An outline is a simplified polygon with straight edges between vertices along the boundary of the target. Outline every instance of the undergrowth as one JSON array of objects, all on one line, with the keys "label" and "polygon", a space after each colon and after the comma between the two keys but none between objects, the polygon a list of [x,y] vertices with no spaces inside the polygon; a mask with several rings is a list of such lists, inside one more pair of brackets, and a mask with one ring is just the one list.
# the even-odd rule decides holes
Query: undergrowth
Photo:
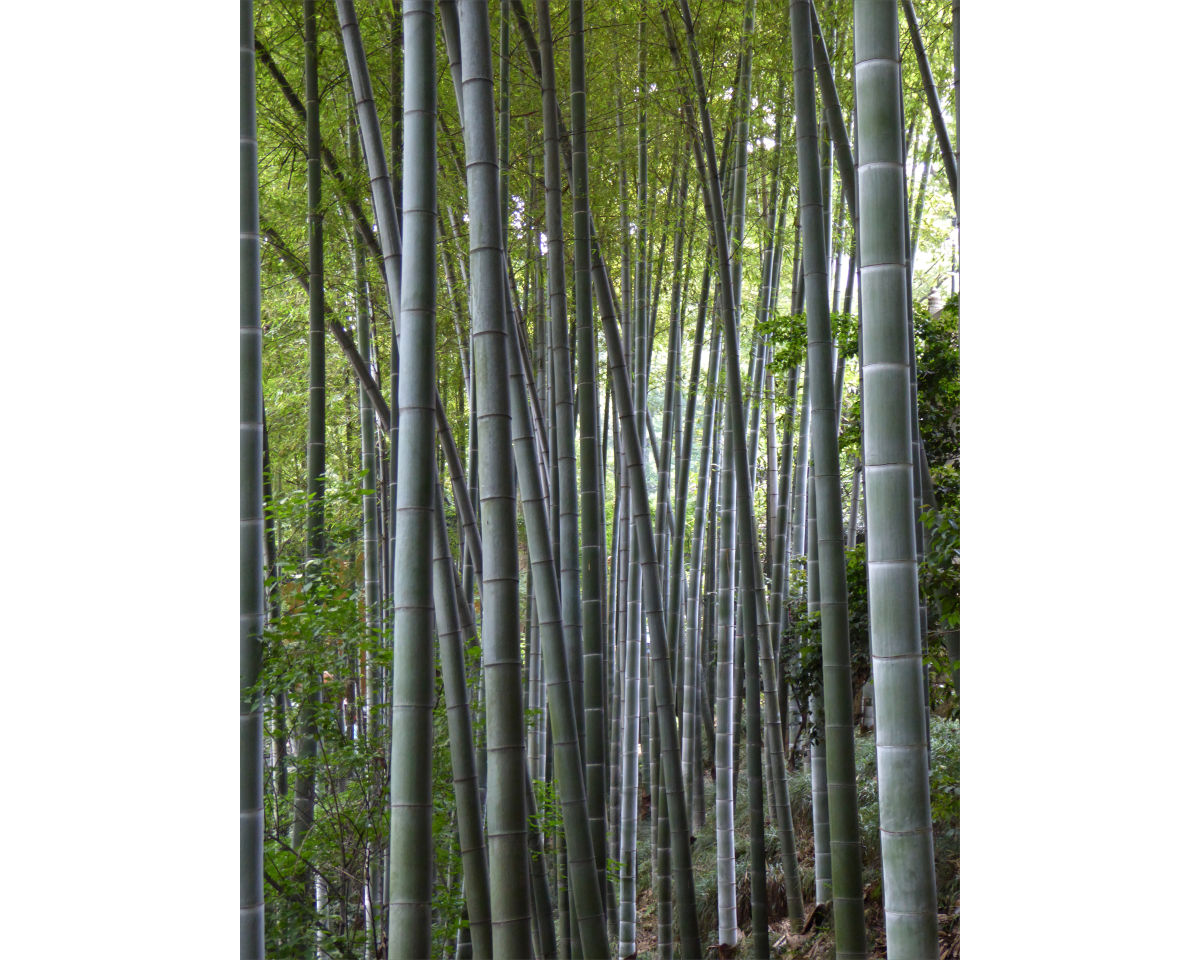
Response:
[{"label": "undergrowth", "polygon": [[[959,721],[933,716],[930,721],[931,753],[931,807],[933,818],[939,914],[957,914],[959,895]],[[855,737],[855,758],[863,855],[863,878],[869,941],[881,946],[883,929],[878,797],[874,737],[869,733]],[[703,944],[715,944],[717,922],[715,788],[709,767],[704,778],[705,823],[692,842],[692,855],[698,918]],[[806,766],[799,764],[789,775],[788,788],[803,895],[807,911],[813,911],[814,883],[811,779]],[[747,782],[743,762],[736,785],[734,833],[738,891],[738,920],[742,935],[737,954],[750,947],[749,869],[750,839]],[[652,842],[648,817],[639,821],[637,880],[643,933],[652,941],[656,935],[654,895],[652,885]],[[764,841],[767,862],[768,918],[772,926],[787,918],[778,828],[770,819],[768,804]],[[819,914],[812,927],[818,934],[805,949],[805,956],[832,956],[832,918]],[[785,945],[772,956],[789,957],[794,954]],[[773,931],[772,943],[779,941],[777,926]]]}]

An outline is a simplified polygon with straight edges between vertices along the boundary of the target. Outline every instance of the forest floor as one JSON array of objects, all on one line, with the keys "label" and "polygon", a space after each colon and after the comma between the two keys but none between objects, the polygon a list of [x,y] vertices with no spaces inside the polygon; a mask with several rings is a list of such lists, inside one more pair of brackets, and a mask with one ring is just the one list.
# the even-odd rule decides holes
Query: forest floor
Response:
[{"label": "forest floor", "polygon": [[[812,805],[809,772],[798,760],[795,771],[789,771],[789,790],[805,911],[804,922],[797,931],[788,919],[778,833],[768,814],[764,831],[770,955],[779,960],[835,960],[831,903],[814,904]],[[958,723],[953,721],[936,721],[933,742],[935,859],[937,863],[940,943],[939,960],[959,959],[958,804]],[[887,957],[882,900],[873,737],[869,733],[856,738],[856,756],[864,853],[863,874],[867,935],[871,958]],[[705,821],[692,846],[698,916],[707,958],[716,958],[717,898],[715,876],[715,788],[710,769],[705,776]],[[747,784],[743,766],[739,771],[734,825],[737,878],[737,913],[740,939],[731,956],[750,957],[749,825],[746,798]],[[638,956],[648,958],[657,956],[657,906],[653,892],[649,825],[647,816],[639,822],[638,866],[639,908]],[[643,811],[649,803],[643,792]],[[952,805],[944,801],[952,793]]]}]

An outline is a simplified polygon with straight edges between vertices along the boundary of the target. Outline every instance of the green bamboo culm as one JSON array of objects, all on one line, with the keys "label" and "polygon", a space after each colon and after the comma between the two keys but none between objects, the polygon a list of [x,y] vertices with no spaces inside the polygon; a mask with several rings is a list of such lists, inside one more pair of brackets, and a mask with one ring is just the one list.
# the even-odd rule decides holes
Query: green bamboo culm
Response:
[{"label": "green bamboo culm", "polygon": [[[359,390],[361,463],[363,474],[362,482],[363,538],[363,575],[365,618],[365,636],[368,646],[366,658],[363,735],[372,740],[377,736],[376,721],[382,697],[376,660],[370,649],[377,643],[380,626],[379,538],[375,425],[375,407],[369,391],[360,383]],[[366,264],[358,234],[351,234],[354,280],[357,342],[360,355],[369,364],[372,351],[370,304],[366,280]],[[360,160],[359,138],[353,118],[350,119],[348,140],[351,168],[357,170]]]},{"label": "green bamboo culm", "polygon": [[498,162],[488,10],[485,0],[460,0],[458,8],[462,55],[462,92],[470,242],[472,339],[474,359],[473,378],[478,426],[480,524],[483,536],[483,567],[480,580],[484,613],[482,630],[487,726],[487,820],[494,957],[498,960],[533,957],[525,788],[524,719],[521,685],[516,498],[508,385],[509,369]]},{"label": "green bamboo culm", "polygon": [[434,472],[434,313],[436,302],[433,3],[405,3],[405,65],[405,139],[412,145],[404,159],[406,179],[404,257],[410,266],[400,277],[400,226],[357,17],[352,0],[337,0],[337,9],[366,156],[390,305],[398,323],[399,391],[393,414],[395,429],[396,492],[392,506],[395,549],[393,556],[393,688],[388,895],[388,959],[429,956],[430,943],[433,861],[432,820],[432,748],[433,675],[432,487]]},{"label": "green bamboo culm", "polygon": [[[374,651],[380,639],[382,603],[380,585],[380,521],[377,489],[378,473],[376,460],[375,405],[367,388],[360,383],[359,391],[363,524],[363,574],[366,652],[364,658],[364,686],[360,737],[373,748],[380,734],[380,713],[383,702],[383,671]],[[366,278],[366,264],[359,236],[355,232],[351,237],[356,315],[356,328],[359,352],[365,362],[370,363],[372,348],[370,301]],[[376,843],[370,843],[366,856],[367,888],[364,906],[364,927],[373,934],[376,914],[380,913],[383,896],[381,851]],[[348,124],[348,143],[351,169],[357,173],[361,162],[360,137],[352,115]],[[353,113],[353,94],[349,93],[351,113]]]},{"label": "green bamboo culm", "polygon": [[[627,595],[623,640],[624,660],[621,749],[620,850],[620,932],[617,955],[624,958],[636,953],[637,913],[636,896],[637,844],[637,828],[639,801],[638,736],[640,707],[641,633],[636,614],[637,598]],[[634,549],[637,544],[631,543],[627,589],[632,591],[637,570]],[[622,441],[632,447],[637,442],[622,436]],[[622,432],[627,428],[624,422],[620,425]],[[626,472],[631,470],[627,463]]]},{"label": "green bamboo culm", "polygon": [[594,858],[602,885],[605,879],[605,748],[603,669],[603,616],[605,539],[600,472],[603,468],[598,441],[599,401],[597,389],[596,340],[591,301],[587,131],[585,72],[584,7],[582,0],[570,0],[571,143],[572,147],[575,296],[579,403],[581,563],[581,634],[583,653],[584,735],[586,758],[587,798]]},{"label": "green bamboo culm", "polygon": [[722,431],[723,452],[720,459],[717,579],[717,670],[715,680],[716,715],[715,788],[715,820],[717,859],[718,944],[730,953],[737,945],[739,935],[736,911],[736,876],[734,820],[735,783],[733,773],[734,738],[734,702],[736,695],[734,683],[733,564],[734,550],[732,440],[730,420],[727,416]]},{"label": "green bamboo culm", "polygon": [[543,151],[545,176],[545,220],[551,339],[551,371],[554,400],[551,420],[555,434],[556,461],[551,466],[556,478],[558,513],[551,519],[556,525],[559,559],[560,603],[563,637],[568,652],[567,663],[573,697],[578,707],[575,717],[582,737],[582,661],[578,654],[581,642],[580,605],[579,512],[575,446],[574,382],[571,372],[566,294],[566,274],[563,232],[560,148],[556,75],[548,0],[538,0],[537,8],[542,50]]},{"label": "green bamboo culm", "polygon": [[[830,902],[832,895],[829,834],[829,819],[824,734],[825,717],[822,697],[818,694],[810,698],[809,707],[814,733],[810,743],[810,767],[813,823],[814,877],[815,899],[821,903]],[[820,614],[820,568],[817,544],[818,540],[815,499],[810,498],[807,507],[807,532],[805,538],[808,552],[807,567],[807,611],[810,618]]]},{"label": "green bamboo culm", "polygon": [[[309,323],[308,416],[306,458],[308,504],[306,514],[306,578],[310,583],[319,580],[325,549],[324,518],[325,455],[325,385],[323,219],[321,204],[321,171],[317,31],[315,0],[304,0],[304,73],[306,110],[308,275]],[[299,852],[312,824],[315,800],[315,767],[317,754],[316,699],[320,693],[314,689],[303,693],[300,709],[300,739],[298,753],[292,845]],[[310,675],[305,682],[315,685],[318,681]],[[318,639],[314,630],[313,643]]]},{"label": "green bamboo culm", "polygon": [[[706,398],[702,445],[699,458],[691,551],[691,581],[686,580],[683,567],[685,523],[678,523],[675,532],[675,542],[671,558],[672,568],[669,580],[674,599],[670,606],[676,625],[676,649],[682,648],[683,672],[682,724],[681,747],[688,805],[693,832],[698,834],[703,822],[702,758],[697,687],[703,666],[700,654],[700,630],[698,601],[700,573],[703,554],[705,515],[710,458],[712,395]],[[707,296],[711,274],[706,266],[694,335],[692,364],[685,410],[683,440],[676,477],[676,516],[684,518],[688,486],[705,327]],[[716,349],[710,352],[710,370],[716,370]]]},{"label": "green bamboo culm", "polygon": [[388,960],[427,957],[431,952],[433,880],[433,727],[434,691],[432,554],[436,352],[436,89],[434,4],[429,0],[405,0],[403,7],[404,65],[404,130],[401,282],[398,331],[399,378],[396,410],[396,493],[393,509],[395,535],[394,574],[392,743],[391,748]]},{"label": "green bamboo culm", "polygon": [[830,832],[831,875],[838,960],[856,960],[867,956],[853,735],[853,708],[837,431],[833,376],[833,347],[829,317],[825,226],[822,206],[815,102],[811,17],[808,0],[791,0],[791,31],[806,308],[813,462],[813,491],[816,507],[820,585],[824,734]]},{"label": "green bamboo culm", "polygon": [[262,413],[262,348],[256,132],[253,0],[240,0],[240,240],[239,393],[240,589],[239,648],[240,698],[239,771],[240,841],[240,960],[265,959],[265,907],[263,883],[263,842],[264,820],[262,753],[263,712],[259,684],[264,608],[263,424]]},{"label": "green bamboo culm", "polygon": [[924,704],[915,534],[912,510],[913,485],[907,307],[909,298],[904,223],[906,206],[901,123],[901,79],[897,11],[892,0],[854,0],[855,96],[858,107],[861,290],[863,423],[869,617],[876,710],[876,737],[885,922],[889,959],[922,960],[938,957],[938,932]]},{"label": "green bamboo culm", "polygon": [[[379,252],[390,300],[393,293],[398,297],[401,272],[399,228],[402,202],[403,110],[403,21],[401,5],[394,0],[391,4],[391,20],[389,42],[389,94],[388,115],[390,164],[381,156],[382,176],[389,179],[390,193],[372,182],[372,202],[376,205],[382,202],[391,202],[393,212],[377,228],[382,232],[386,228],[393,232],[393,257],[383,255],[381,242]],[[396,425],[394,421],[386,428],[391,458],[386,479],[387,493],[383,523],[386,536],[382,552],[384,559],[384,601],[391,604],[394,584],[393,562],[396,544],[391,505],[395,503],[397,473],[399,465]],[[398,299],[391,315],[389,346],[390,404],[393,409],[399,405]],[[385,711],[381,725],[391,722]],[[355,105],[360,114],[360,129],[362,124],[362,107]],[[363,73],[367,72],[364,52]],[[388,868],[385,855],[384,877]],[[383,670],[385,680],[391,675]],[[382,151],[382,128],[379,133]],[[377,114],[374,121],[379,125]]]},{"label": "green bamboo culm", "polygon": [[853,155],[828,54],[821,31],[815,4],[809,3],[812,34],[813,58],[823,106],[823,113],[832,141],[844,198],[852,221],[857,218],[857,194],[855,184]]}]

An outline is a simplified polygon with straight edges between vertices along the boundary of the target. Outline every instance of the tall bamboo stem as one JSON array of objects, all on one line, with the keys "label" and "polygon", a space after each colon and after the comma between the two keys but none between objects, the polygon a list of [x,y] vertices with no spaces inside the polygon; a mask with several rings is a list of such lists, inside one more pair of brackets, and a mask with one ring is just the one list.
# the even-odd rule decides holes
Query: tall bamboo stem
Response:
[{"label": "tall bamboo stem", "polygon": [[[324,516],[325,456],[325,408],[324,279],[321,192],[321,179],[317,33],[315,0],[304,0],[304,76],[306,101],[307,209],[309,322],[308,327],[308,408],[306,454],[306,579],[310,584],[319,580],[325,551]],[[304,692],[299,710],[300,740],[298,751],[292,845],[299,852],[313,823],[316,785],[315,768],[318,749],[315,700],[319,695],[316,690]],[[318,627],[314,626],[312,640],[316,643]],[[317,681],[310,675],[305,681],[311,685]]]},{"label": "tall bamboo stem", "polygon": [[814,480],[820,569],[823,697],[835,932],[839,958],[865,958],[867,953],[853,740],[852,693],[836,415],[833,382],[833,347],[829,318],[824,219],[821,206],[817,149],[811,22],[808,0],[791,0],[791,27],[798,159],[802,221],[807,325],[808,373],[811,378]]},{"label": "tall bamboo stem", "polygon": [[483,638],[487,708],[488,773],[487,814],[494,953],[497,960],[532,956],[531,904],[527,876],[525,780],[520,675],[517,533],[510,406],[508,394],[509,367],[499,191],[491,54],[486,0],[459,0],[465,153],[467,164],[471,274],[474,380],[477,401],[481,527],[485,535],[481,582],[484,603]]},{"label": "tall bamboo stem", "polygon": [[264,611],[263,425],[261,300],[257,177],[258,173],[254,67],[254,20],[252,0],[242,0],[240,7],[240,133],[240,296],[239,339],[240,381],[239,474],[240,506],[239,736],[240,960],[262,960],[265,956],[265,905],[263,887],[263,843],[264,817],[262,751],[263,710],[259,682]]},{"label": "tall bamboo stem", "polygon": [[939,954],[925,724],[913,504],[913,480],[908,315],[909,290],[906,265],[904,173],[901,134],[901,79],[897,17],[894,5],[886,0],[855,0],[855,87],[859,113],[859,190],[863,200],[859,247],[861,264],[862,358],[869,603],[873,678],[876,701],[876,734],[885,921],[890,957],[934,958]]},{"label": "tall bamboo stem", "polygon": [[587,795],[594,857],[601,884],[605,879],[605,743],[602,651],[603,647],[604,548],[603,503],[600,486],[603,467],[597,436],[598,410],[596,346],[591,304],[586,90],[585,85],[584,8],[582,0],[570,0],[571,137],[574,175],[573,204],[575,301],[579,397],[581,564],[581,627],[583,655],[584,734],[586,757]]}]

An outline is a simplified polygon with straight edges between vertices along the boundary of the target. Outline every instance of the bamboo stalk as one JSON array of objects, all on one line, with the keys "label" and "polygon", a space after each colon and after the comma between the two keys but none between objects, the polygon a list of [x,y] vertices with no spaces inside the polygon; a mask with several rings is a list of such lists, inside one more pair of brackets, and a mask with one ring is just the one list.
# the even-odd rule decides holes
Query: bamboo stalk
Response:
[{"label": "bamboo stalk", "polygon": [[722,454],[718,499],[720,506],[716,591],[717,602],[716,645],[717,649],[716,702],[715,810],[717,854],[718,942],[728,952],[739,942],[736,907],[734,844],[733,826],[736,783],[733,771],[734,755],[734,667],[732,585],[733,580],[732,559],[734,532],[732,513],[732,488],[733,482],[731,425],[727,416],[722,431]]},{"label": "bamboo stalk", "polygon": [[820,202],[811,28],[808,0],[791,0],[791,25],[798,160],[804,248],[805,298],[813,436],[813,472],[820,570],[823,699],[835,933],[839,957],[865,958],[867,952],[854,758],[852,696],[837,432],[826,265],[825,230]]},{"label": "bamboo stalk", "polygon": [[353,3],[338,0],[338,10],[363,134],[377,221],[393,221],[381,235],[385,258],[398,273],[396,238],[402,234],[404,271],[399,284],[388,283],[398,330],[396,349],[398,359],[394,454],[397,464],[394,502],[393,675],[390,807],[391,824],[388,920],[388,959],[429,955],[433,889],[432,791],[434,680],[433,649],[428,639],[433,627],[433,577],[429,558],[433,549],[436,264],[435,115],[436,90],[434,9],[431,0],[407,0],[404,4],[404,177],[403,230],[394,222],[395,204]]},{"label": "bamboo stalk", "polygon": [[578,370],[580,455],[581,606],[580,611],[583,663],[584,738],[586,755],[587,798],[594,859],[602,891],[608,888],[605,879],[606,850],[604,689],[603,650],[604,547],[603,500],[600,484],[603,467],[597,436],[598,410],[596,348],[591,301],[586,99],[585,82],[584,13],[582,0],[570,0],[571,138],[576,187],[573,192],[574,282]]},{"label": "bamboo stalk", "polygon": [[524,717],[521,711],[516,504],[513,477],[511,414],[508,394],[510,355],[506,345],[505,282],[502,259],[499,188],[492,73],[487,4],[482,0],[460,0],[458,9],[462,51],[463,120],[468,186],[474,368],[473,375],[477,399],[481,528],[485,536],[481,582],[484,603],[483,636],[487,706],[488,775],[487,814],[494,956],[499,959],[532,956],[531,902],[528,869],[523,738]]},{"label": "bamboo stalk", "polygon": [[263,571],[264,543],[263,491],[264,424],[262,390],[262,347],[257,148],[254,66],[254,17],[252,0],[241,0],[239,21],[240,37],[240,132],[240,197],[239,432],[240,546],[239,695],[239,843],[240,847],[239,934],[241,960],[262,960],[265,956],[265,903],[263,887],[263,846],[264,818],[262,755],[263,716],[260,684],[262,635],[265,617]]},{"label": "bamboo stalk", "polygon": [[885,923],[890,955],[923,958],[939,955],[919,626],[915,536],[912,508],[913,473],[907,303],[909,299],[904,222],[905,211],[903,158],[900,151],[901,97],[898,26],[894,5],[884,0],[855,0],[855,89],[859,110],[860,188],[864,214],[860,223],[864,439],[869,599],[883,867]]},{"label": "bamboo stalk", "polygon": [[[817,902],[829,902],[833,896],[825,739],[825,717],[822,697],[819,693],[810,699],[809,708],[814,730],[810,743],[810,772],[813,803],[814,875]],[[816,502],[813,498],[808,504],[806,521],[808,528],[807,541],[808,549],[807,572],[807,610],[810,617],[820,614],[820,563],[818,545]],[[811,464],[806,467],[811,473]]]},{"label": "bamboo stalk", "polygon": [[[318,100],[316,17],[314,0],[304,0],[304,62],[306,109],[308,274],[309,278],[308,343],[309,350],[306,461],[306,492],[308,496],[305,525],[306,547],[305,575],[310,583],[319,580],[324,556],[325,416],[324,283],[321,193],[320,134]],[[292,845],[299,852],[313,823],[316,785],[315,774],[317,743],[315,692],[307,689],[300,702],[300,741],[298,750]],[[305,683],[310,686],[314,681],[310,676]]]}]

